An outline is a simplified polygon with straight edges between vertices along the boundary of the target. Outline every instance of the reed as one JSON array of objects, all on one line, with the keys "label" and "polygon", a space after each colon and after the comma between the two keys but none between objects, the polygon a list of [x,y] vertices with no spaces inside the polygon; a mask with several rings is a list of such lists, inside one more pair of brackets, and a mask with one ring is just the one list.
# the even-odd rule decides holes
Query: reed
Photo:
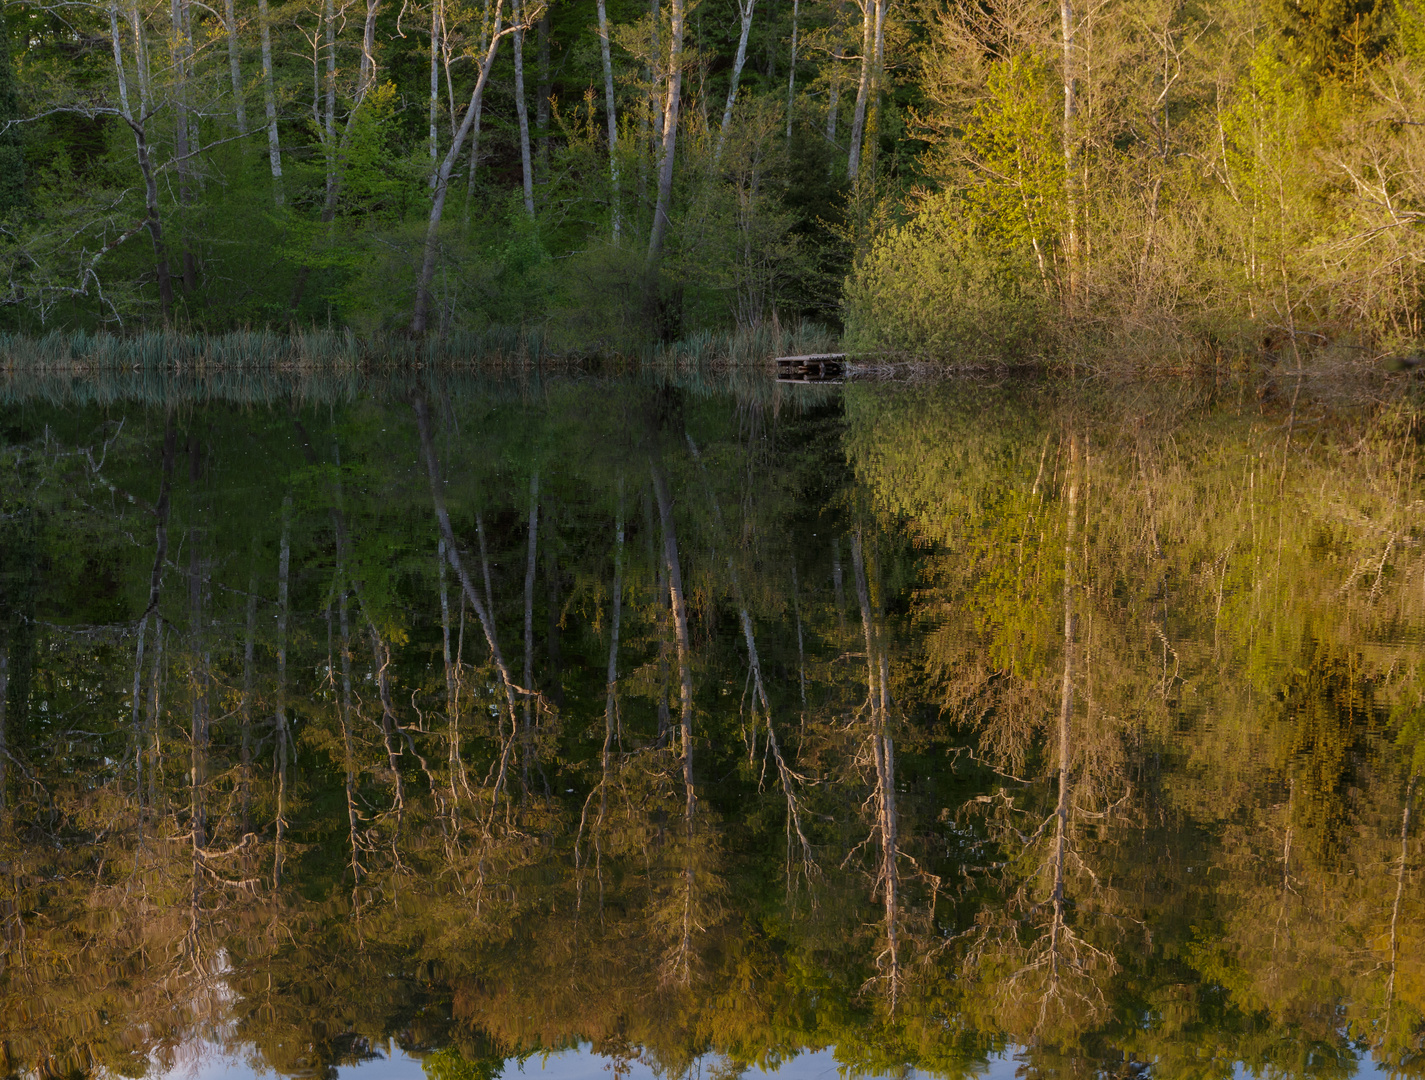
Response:
[{"label": "reed", "polygon": [[38,338],[0,334],[0,403],[43,402],[71,406],[140,402],[159,407],[218,400],[257,406],[282,401],[342,403],[363,394],[400,395],[421,387],[450,397],[537,394],[551,379],[636,375],[674,384],[694,394],[728,393],[762,399],[775,394],[769,375],[771,357],[790,352],[832,351],[837,345],[832,332],[807,322],[790,328],[770,324],[724,332],[698,331],[676,342],[650,346],[636,356],[584,354],[552,349],[542,327],[493,326],[480,331],[460,330],[441,338],[362,337],[347,329],[249,330],[207,335],[157,330],[125,336],[55,331]]}]

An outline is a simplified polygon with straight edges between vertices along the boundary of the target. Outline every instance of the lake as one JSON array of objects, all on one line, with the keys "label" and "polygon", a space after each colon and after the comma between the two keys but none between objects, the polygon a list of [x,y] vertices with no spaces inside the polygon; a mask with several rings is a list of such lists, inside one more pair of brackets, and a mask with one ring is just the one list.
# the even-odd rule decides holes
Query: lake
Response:
[{"label": "lake", "polygon": [[1425,1077],[1425,911],[1419,817],[1425,767],[1425,410],[1409,378],[1348,387],[1309,380],[1152,384],[1022,378],[788,386],[752,373],[570,371],[120,374],[7,378],[0,390],[0,1052],[4,1076],[413,1080],[902,1077]]}]

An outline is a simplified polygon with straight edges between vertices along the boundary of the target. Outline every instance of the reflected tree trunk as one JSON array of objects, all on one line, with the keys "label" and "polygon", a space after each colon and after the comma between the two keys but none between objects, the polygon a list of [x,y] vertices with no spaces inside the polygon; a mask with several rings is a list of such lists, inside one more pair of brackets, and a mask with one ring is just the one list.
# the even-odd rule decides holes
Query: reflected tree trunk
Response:
[{"label": "reflected tree trunk", "polygon": [[603,756],[606,774],[611,741],[614,737],[618,719],[617,692],[617,663],[623,588],[623,563],[625,534],[623,517],[624,507],[624,482],[621,474],[618,480],[618,488],[615,527],[615,562],[611,601],[611,630],[606,683],[606,703],[605,714],[606,726]]},{"label": "reflected tree trunk", "polygon": [[176,434],[170,414],[166,420],[163,446],[161,456],[161,476],[159,494],[154,509],[156,519],[155,532],[155,559],[151,570],[148,602],[138,624],[132,696],[132,726],[135,750],[135,795],[141,806],[143,798],[142,760],[145,752],[145,741],[140,724],[140,703],[142,699],[142,670],[145,646],[145,633],[150,616],[157,613],[161,590],[163,569],[167,558],[168,540],[168,525],[171,485],[176,446]]},{"label": "reflected tree trunk", "polygon": [[446,569],[447,556],[444,537],[439,537],[438,542],[438,579],[440,596],[442,627],[442,649],[447,695],[447,721],[449,764],[449,788],[453,804],[458,801],[458,785],[463,781],[464,773],[461,759],[457,691],[458,673],[452,661],[450,615]]},{"label": "reflected tree trunk", "polygon": [[657,715],[657,743],[661,748],[671,737],[671,719],[669,705],[669,646],[667,625],[668,607],[668,592],[664,563],[658,552],[663,545],[661,538],[656,548],[654,538],[656,532],[649,500],[645,496],[643,506],[649,559],[653,566],[654,584],[654,619],[657,644],[657,678],[656,689]]},{"label": "reflected tree trunk", "polygon": [[1064,551],[1063,620],[1064,649],[1058,736],[1058,797],[1055,815],[1055,836],[1051,860],[1053,876],[1049,963],[1051,987],[1057,987],[1061,972],[1059,963],[1065,929],[1065,871],[1071,791],[1071,780],[1075,613],[1074,600],[1073,550],[1076,536],[1078,492],[1078,452],[1076,439],[1071,434],[1066,509],[1067,514]]},{"label": "reflected tree trunk", "polygon": [[806,676],[806,667],[802,618],[800,613],[799,592],[795,561],[793,561],[791,571],[793,604],[797,638],[799,685],[801,708],[801,724],[804,729],[807,709]]},{"label": "reflected tree trunk", "polygon": [[338,608],[338,620],[341,672],[341,695],[339,703],[339,712],[342,730],[345,774],[345,790],[353,882],[353,901],[366,870],[361,862],[360,817],[356,801],[356,765],[352,727],[353,710],[351,668],[351,644],[345,575],[344,568],[339,571]]},{"label": "reflected tree trunk", "polygon": [[165,623],[160,613],[155,617],[155,644],[153,660],[151,668],[147,715],[146,755],[148,760],[147,775],[148,800],[147,804],[149,815],[157,814],[158,774],[161,767],[160,721],[162,705],[162,684]]},{"label": "reflected tree trunk", "polygon": [[556,708],[562,708],[564,703],[563,684],[561,626],[562,614],[562,574],[554,540],[558,533],[558,524],[550,525],[547,521],[544,553],[547,594],[546,642],[547,668],[545,683],[549,699]]},{"label": "reflected tree trunk", "polygon": [[658,504],[664,539],[664,561],[667,565],[670,600],[675,627],[680,678],[680,713],[687,849],[683,877],[684,901],[680,941],[674,960],[675,974],[685,983],[691,979],[692,938],[696,883],[693,843],[695,831],[695,793],[693,781],[692,693],[691,653],[686,604],[671,497],[661,463],[653,458],[650,463],[654,490]]},{"label": "reflected tree trunk", "polygon": [[532,720],[533,702],[529,692],[533,687],[533,607],[536,566],[539,505],[538,485],[539,474],[537,469],[531,476],[527,537],[528,542],[526,570],[524,584],[524,660],[522,679],[526,693],[524,702],[521,750],[522,776],[524,788],[528,791],[530,780],[530,757],[533,750],[533,725]]},{"label": "reflected tree trunk", "polygon": [[876,887],[880,890],[884,908],[887,947],[878,959],[885,967],[891,1010],[896,1007],[901,982],[899,927],[898,819],[895,779],[894,744],[889,729],[888,660],[880,648],[880,635],[875,625],[860,530],[851,536],[853,568],[867,655],[868,687],[872,758],[875,770],[876,829],[880,840],[880,864],[877,871]]},{"label": "reflected tree trunk", "polygon": [[284,497],[282,505],[278,576],[277,649],[277,674],[274,725],[277,791],[276,833],[273,868],[273,892],[280,888],[284,857],[283,850],[286,828],[286,787],[288,764],[288,728],[286,712],[287,636],[289,613],[290,536],[292,507],[292,499],[290,495]]},{"label": "reflected tree trunk", "polygon": [[1397,871],[1397,887],[1392,908],[1390,928],[1390,972],[1387,983],[1385,1011],[1384,1038],[1388,1038],[1390,1030],[1400,947],[1399,936],[1399,922],[1407,870],[1409,834],[1415,791],[1419,777],[1419,773],[1412,773],[1406,788],[1401,820],[1399,865]]},{"label": "reflected tree trunk", "polygon": [[190,686],[190,821],[192,856],[191,934],[196,935],[202,892],[204,852],[207,846],[207,828],[205,798],[209,728],[210,659],[203,630],[204,618],[204,563],[202,552],[206,538],[203,530],[196,523],[200,511],[198,493],[202,477],[202,446],[197,434],[190,436],[189,479],[193,493],[194,524],[189,529],[189,594],[191,667]]},{"label": "reflected tree trunk", "polygon": [[244,836],[251,832],[251,794],[252,750],[251,723],[254,677],[254,654],[257,602],[256,544],[254,543],[254,563],[249,579],[243,659],[243,681],[240,704],[240,761],[239,798],[241,829]]},{"label": "reflected tree trunk", "polygon": [[7,811],[8,742],[7,727],[9,670],[9,646],[7,641],[0,644],[0,827],[4,827]]},{"label": "reflected tree trunk", "polygon": [[515,741],[515,688],[498,642],[490,609],[481,601],[466,572],[457,548],[444,499],[441,479],[432,436],[428,406],[423,396],[417,396],[412,403],[431,489],[432,501],[441,533],[446,542],[447,555],[467,600],[479,619],[504,689],[511,728],[509,739],[503,742],[489,815],[485,824],[488,832],[507,774],[509,756]]},{"label": "reflected tree trunk", "polygon": [[693,830],[694,811],[692,722],[693,716],[693,696],[690,642],[686,604],[671,499],[666,479],[660,463],[654,461],[651,468],[654,490],[658,505],[664,540],[664,561],[667,570],[669,595],[673,618],[680,679],[680,726],[683,770],[686,795],[686,818],[690,837]]},{"label": "reflected tree trunk", "polygon": [[396,813],[397,827],[392,844],[395,853],[405,810],[404,784],[400,769],[400,751],[395,741],[398,727],[391,695],[390,672],[391,657],[389,648],[372,620],[372,612],[364,610],[376,673],[376,680],[381,710],[381,720],[380,727],[394,791],[394,809]]}]

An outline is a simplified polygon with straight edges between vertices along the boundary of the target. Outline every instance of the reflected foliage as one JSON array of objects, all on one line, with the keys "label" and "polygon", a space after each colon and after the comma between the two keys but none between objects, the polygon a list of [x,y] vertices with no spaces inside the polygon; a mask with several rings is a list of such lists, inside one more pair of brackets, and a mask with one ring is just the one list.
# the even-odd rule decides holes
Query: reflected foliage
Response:
[{"label": "reflected foliage", "polygon": [[829,1046],[852,1073],[976,1076],[993,1054],[1012,1052],[1026,1076],[1351,1076],[1369,1059],[1396,1076],[1425,1075],[1425,934],[1418,813],[1425,759],[1420,414],[1408,396],[1357,404],[1208,387],[847,384],[837,397],[623,380],[474,385],[436,380],[385,394],[286,404],[14,401],[4,407],[0,520],[0,1043],[7,1075],[148,1074],[224,1047],[284,1076],[326,1077],[401,1045],[436,1080],[493,1080],[513,1058],[588,1042],[618,1076],[635,1060],[680,1077],[706,1057],[729,1076]]}]

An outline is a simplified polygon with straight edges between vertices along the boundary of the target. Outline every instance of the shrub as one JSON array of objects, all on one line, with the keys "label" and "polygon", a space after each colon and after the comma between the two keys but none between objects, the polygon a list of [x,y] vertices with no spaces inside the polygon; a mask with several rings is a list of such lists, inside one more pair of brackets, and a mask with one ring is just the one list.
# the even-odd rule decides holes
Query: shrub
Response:
[{"label": "shrub", "polygon": [[914,219],[879,237],[846,282],[847,345],[852,349],[934,353],[945,358],[957,353],[969,361],[1013,359],[1044,351],[1050,313],[1031,252],[989,242],[971,230],[953,206],[929,204]]}]

